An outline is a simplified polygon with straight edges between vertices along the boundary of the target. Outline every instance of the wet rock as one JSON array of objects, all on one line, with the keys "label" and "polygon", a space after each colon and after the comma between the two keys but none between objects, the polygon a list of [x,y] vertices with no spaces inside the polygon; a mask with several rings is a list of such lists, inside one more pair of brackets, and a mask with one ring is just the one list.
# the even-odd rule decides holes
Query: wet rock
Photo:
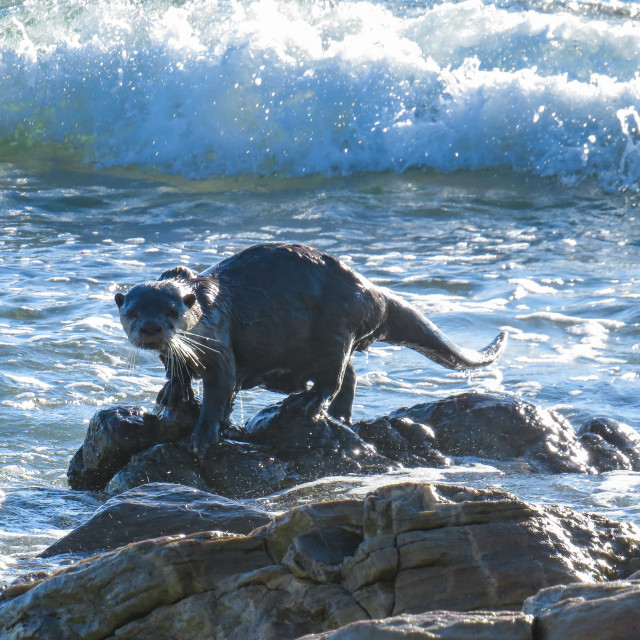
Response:
[{"label": "wet rock", "polygon": [[375,420],[361,421],[351,428],[325,415],[311,418],[282,403],[265,408],[243,427],[227,426],[218,445],[210,447],[203,463],[191,455],[190,436],[197,414],[197,404],[186,405],[173,414],[148,414],[139,408],[118,407],[98,412],[91,421],[85,442],[71,462],[68,474],[72,488],[104,491],[112,496],[146,482],[180,483],[235,499],[265,495],[311,480],[332,475],[383,473],[397,467],[447,467],[451,462],[448,456],[469,456],[499,460],[521,459],[533,470],[552,472],[591,472],[618,469],[640,469],[640,438],[629,426],[599,418],[583,429],[580,439],[564,417],[508,394],[467,393],[405,409]]},{"label": "wet rock", "polygon": [[256,537],[245,537],[220,540],[210,533],[200,533],[184,538],[163,538],[140,542],[88,560],[58,572],[48,579],[35,584],[30,590],[0,605],[0,637],[7,639],[14,638],[105,638],[128,622],[147,615],[157,608],[176,603],[191,595],[208,591],[226,578],[253,571],[271,564],[262,540]]},{"label": "wet rock", "polygon": [[267,407],[245,424],[244,440],[268,446],[278,459],[290,462],[298,482],[315,479],[323,476],[356,473],[362,474],[383,472],[396,466],[393,459],[386,456],[386,452],[380,451],[364,440],[350,427],[332,418],[325,413],[310,418],[290,408],[286,404],[281,403]]},{"label": "wet rock", "polygon": [[640,582],[630,581],[616,581],[603,584],[575,584],[544,589],[526,601],[523,608],[524,612],[535,616],[538,637],[547,640],[602,640],[608,638],[619,640],[637,640],[640,634]]},{"label": "wet rock", "polygon": [[97,491],[102,491],[110,478],[128,462],[133,454],[144,450],[160,442],[170,442],[191,432],[198,415],[199,407],[195,405],[181,405],[178,410],[161,418],[154,414],[149,414],[141,407],[116,407],[100,410],[92,418],[83,444],[73,457],[67,473],[69,483],[72,488]]},{"label": "wet rock", "polygon": [[106,492],[113,495],[147,482],[172,482],[186,485],[234,499],[262,496],[290,486],[295,482],[289,479],[292,472],[289,465],[274,458],[267,447],[224,439],[219,445],[209,448],[205,459],[202,463],[191,453],[189,440],[182,439],[174,443],[157,445],[134,456],[106,485]]},{"label": "wet rock", "polygon": [[[434,484],[406,484],[380,488],[360,500],[344,500],[296,507],[245,537],[218,539],[207,533],[139,542],[59,571],[49,578],[6,594],[0,606],[0,636],[4,638],[132,638],[140,639],[183,637],[280,640],[330,631],[358,621],[389,616],[406,616],[450,609],[461,611],[517,609],[541,588],[571,582],[595,582],[626,575],[640,554],[640,531],[636,527],[559,508],[526,504],[505,493]],[[486,634],[492,619],[500,632],[511,624],[516,639],[530,620],[522,616],[453,616],[441,613],[415,623],[420,628],[433,627],[444,639],[472,628]],[[390,629],[401,623],[391,620]]]},{"label": "wet rock", "polygon": [[591,463],[601,472],[620,469],[638,471],[640,470],[640,435],[630,426],[611,418],[594,417],[585,424],[578,432],[580,441],[589,453]]},{"label": "wet rock", "polygon": [[383,417],[368,421],[362,421],[354,425],[354,429],[363,440],[373,445],[387,457],[406,466],[412,467],[427,466],[439,468],[450,466],[451,461],[436,448],[436,438],[433,429],[427,425],[418,423],[406,417]]},{"label": "wet rock", "polygon": [[415,422],[429,426],[434,431],[436,448],[446,456],[472,456],[501,460],[523,458],[532,463],[538,470],[556,472],[586,472],[591,470],[587,452],[579,441],[573,427],[560,415],[515,396],[504,394],[464,393],[438,401],[399,410],[390,415],[390,419],[407,418]]},{"label": "wet rock", "polygon": [[500,612],[476,612],[466,613],[441,611],[427,614],[395,616],[387,619],[355,622],[335,631],[304,636],[298,640],[456,640],[533,640],[532,617],[520,613]]},{"label": "wet rock", "polygon": [[245,439],[251,442],[270,445],[274,452],[285,458],[289,459],[312,449],[334,450],[341,449],[355,449],[367,446],[352,429],[324,413],[310,418],[285,405],[279,403],[265,408],[248,421],[245,426]]},{"label": "wet rock", "polygon": [[224,430],[220,444],[209,448],[203,462],[191,455],[190,436],[197,415],[186,410],[172,416],[149,414],[138,408],[115,408],[98,412],[91,421],[85,442],[73,458],[68,472],[69,482],[73,488],[100,491],[115,495],[144,483],[155,482],[179,483],[235,499],[262,496],[326,475],[381,473],[398,464],[380,454],[347,426],[326,416],[310,418],[275,405],[264,410],[242,430],[233,425]]},{"label": "wet rock", "polygon": [[241,503],[184,486],[171,484],[154,483],[143,485],[107,501],[89,520],[49,547],[40,556],[47,557],[63,553],[83,553],[110,550],[136,541],[175,534],[187,534],[208,530],[218,530],[226,532],[244,534],[271,521],[272,517],[264,511]]}]

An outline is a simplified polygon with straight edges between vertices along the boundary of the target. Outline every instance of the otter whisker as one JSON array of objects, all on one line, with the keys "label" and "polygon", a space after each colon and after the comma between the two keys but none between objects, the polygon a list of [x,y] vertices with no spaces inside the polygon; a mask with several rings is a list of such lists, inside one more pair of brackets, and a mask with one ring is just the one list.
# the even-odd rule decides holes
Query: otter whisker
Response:
[{"label": "otter whisker", "polygon": [[218,339],[208,336],[207,336],[187,330],[181,330],[180,333],[181,335],[185,335],[201,339],[210,342],[214,342],[220,344],[224,342]]},{"label": "otter whisker", "polygon": [[201,353],[205,352],[201,345],[198,343],[183,336],[179,336],[178,340],[181,342],[184,348],[193,350],[194,349]]},{"label": "otter whisker", "polygon": [[167,359],[168,360],[170,381],[177,378],[183,386],[186,384],[185,379],[186,378],[187,364],[184,354],[171,342],[168,343],[169,349],[169,355]]},{"label": "otter whisker", "polygon": [[188,362],[190,362],[196,366],[201,366],[199,357],[195,350],[180,337],[176,334],[172,338],[170,342],[171,347],[181,358],[186,368]]},{"label": "otter whisker", "polygon": [[139,350],[131,345],[131,347],[128,351],[125,358],[127,364],[127,368],[129,375],[132,375],[134,371],[137,357]]},{"label": "otter whisker", "polygon": [[170,375],[172,379],[180,376],[181,371],[182,367],[180,366],[184,361],[184,356],[176,347],[173,343],[173,341],[168,343],[169,348],[170,360]]},{"label": "otter whisker", "polygon": [[198,338],[207,339],[203,336],[198,336],[198,334],[193,334],[186,332],[180,332],[179,336],[181,340],[199,350],[204,354],[204,349],[215,353],[220,353],[219,349],[203,343],[191,336],[197,336]]},{"label": "otter whisker", "polygon": [[[184,347],[193,351],[194,360],[199,358],[195,351],[199,352],[199,354],[204,355],[206,354],[206,347],[202,349],[202,346],[197,343],[193,343],[185,341]],[[209,349],[209,350],[219,354],[218,350]]]}]

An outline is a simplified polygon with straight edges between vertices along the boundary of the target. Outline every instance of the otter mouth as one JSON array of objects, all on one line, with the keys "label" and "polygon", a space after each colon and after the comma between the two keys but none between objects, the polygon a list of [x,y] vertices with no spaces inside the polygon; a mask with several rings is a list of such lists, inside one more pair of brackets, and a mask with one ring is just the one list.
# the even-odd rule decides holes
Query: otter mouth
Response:
[{"label": "otter mouth", "polygon": [[168,347],[167,341],[162,339],[156,338],[142,339],[138,338],[138,339],[131,341],[136,347],[147,350],[152,350],[157,351],[162,353],[166,351]]}]

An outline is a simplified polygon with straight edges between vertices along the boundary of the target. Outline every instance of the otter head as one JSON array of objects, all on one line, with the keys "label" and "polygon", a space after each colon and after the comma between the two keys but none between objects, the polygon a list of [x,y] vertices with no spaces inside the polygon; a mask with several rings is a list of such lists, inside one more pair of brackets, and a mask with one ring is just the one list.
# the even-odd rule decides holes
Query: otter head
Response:
[{"label": "otter head", "polygon": [[177,281],[165,280],[156,282],[137,285],[125,294],[118,292],[114,298],[119,308],[121,323],[131,343],[137,347],[156,350],[162,353],[166,353],[174,336],[183,331],[189,331],[197,322],[201,315],[196,295],[186,286]]}]

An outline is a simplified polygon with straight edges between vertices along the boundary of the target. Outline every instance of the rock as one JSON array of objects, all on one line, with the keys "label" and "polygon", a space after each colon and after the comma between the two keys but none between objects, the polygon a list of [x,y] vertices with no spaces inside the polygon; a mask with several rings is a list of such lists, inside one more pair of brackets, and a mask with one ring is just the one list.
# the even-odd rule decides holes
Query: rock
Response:
[{"label": "rock", "polygon": [[381,455],[348,427],[328,417],[309,418],[277,405],[264,409],[243,431],[232,425],[224,430],[222,442],[208,449],[204,462],[191,455],[189,437],[195,421],[195,410],[190,404],[182,412],[159,416],[146,413],[140,408],[118,407],[98,412],[91,421],[85,441],[71,462],[68,475],[72,488],[100,491],[115,495],[149,482],[166,482],[182,484],[235,499],[263,496],[326,475],[381,473],[398,464]]},{"label": "rock", "polygon": [[588,453],[591,465],[600,472],[604,472],[622,469],[633,469],[632,464],[628,457],[598,434],[594,433],[585,433],[580,436],[580,442]]},{"label": "rock", "polygon": [[609,638],[620,640],[636,640],[640,635],[640,582],[630,581],[616,581],[604,584],[576,584],[546,588],[526,601],[523,608],[524,612],[535,616],[538,636],[545,640],[603,640]]},{"label": "rock", "polygon": [[276,517],[273,522],[263,527],[268,551],[275,562],[281,562],[296,537],[316,527],[339,527],[347,532],[362,538],[363,506],[363,501],[354,499],[323,502],[298,506]]},{"label": "rock", "polygon": [[130,460],[107,484],[105,489],[108,494],[114,495],[146,482],[168,482],[184,484],[209,492],[235,499],[263,496],[291,486],[296,481],[289,479],[292,473],[290,465],[276,459],[266,447],[224,439],[219,445],[209,448],[205,460],[201,462],[191,454],[189,440],[180,440],[176,442],[157,445],[133,456]]},{"label": "rock", "polygon": [[402,409],[391,414],[390,419],[407,418],[415,422],[429,426],[435,434],[435,447],[446,456],[473,456],[498,460],[525,458],[539,470],[557,473],[566,472],[590,472],[588,455],[570,424],[560,415],[509,394],[464,393],[435,402]]},{"label": "rock", "polygon": [[[506,493],[435,484],[405,484],[380,488],[360,500],[346,500],[298,506],[244,537],[217,539],[206,533],[138,542],[62,570],[45,579],[7,589],[0,605],[0,638],[93,638],[146,639],[185,637],[236,639],[284,640],[326,632],[375,617],[403,616],[387,621],[389,634],[409,625],[407,633],[436,633],[435,637],[525,637],[531,615],[477,613],[455,616],[442,610],[517,610],[525,599],[543,588],[564,583],[602,581],[628,575],[640,555],[640,531],[634,526],[555,507],[530,505]],[[383,622],[341,630],[343,637],[383,637]],[[431,612],[431,617],[410,617]],[[489,636],[492,623],[497,635]]]},{"label": "rock", "polygon": [[88,640],[107,637],[128,622],[146,616],[157,608],[176,603],[191,595],[208,591],[228,577],[254,571],[272,563],[264,548],[264,541],[258,537],[244,537],[219,540],[210,533],[199,533],[183,538],[163,538],[136,543],[63,569],[48,579],[37,583],[28,591],[0,605],[0,636],[5,640],[23,638],[82,638]]},{"label": "rock", "polygon": [[314,527],[298,535],[294,538],[281,562],[296,576],[302,578],[310,578],[320,583],[339,582],[343,563],[346,557],[352,556],[362,541],[362,537],[339,527]]},{"label": "rock", "polygon": [[116,407],[100,410],[91,419],[84,443],[73,457],[67,475],[71,488],[98,491],[103,490],[109,479],[128,462],[132,455],[148,448],[160,442],[169,442],[191,432],[199,407],[195,405],[182,405],[175,411],[162,417],[147,413],[142,407]]},{"label": "rock", "polygon": [[438,450],[435,445],[435,435],[431,427],[413,421],[408,418],[398,418],[382,417],[374,420],[358,422],[353,428],[363,440],[374,445],[379,452],[384,452],[385,456],[406,466],[413,467],[427,466],[431,467],[442,468],[450,466],[451,461]]},{"label": "rock", "polygon": [[[393,459],[361,438],[353,429],[334,419],[325,413],[311,418],[301,414],[286,404],[281,403],[267,407],[245,424],[245,439],[250,442],[268,446],[277,458],[291,463],[300,481],[316,479],[323,476],[353,473],[380,473],[397,466]],[[426,459],[421,459],[422,464],[426,464]]]},{"label": "rock", "polygon": [[220,444],[210,447],[203,463],[191,455],[189,438],[197,416],[198,404],[185,404],[177,412],[154,415],[135,407],[120,407],[99,411],[92,420],[84,443],[71,462],[68,475],[72,488],[104,491],[113,496],[146,482],[176,482],[235,499],[262,496],[305,482],[332,475],[383,473],[399,467],[447,467],[451,462],[448,456],[470,456],[500,460],[524,459],[534,470],[552,472],[591,472],[618,469],[640,469],[640,438],[629,426],[600,418],[578,436],[568,422],[558,414],[507,394],[465,393],[435,402],[399,410],[389,416],[358,423],[351,428],[325,415],[310,418],[281,403],[265,408],[244,426],[230,425],[223,432]]},{"label": "rock", "polygon": [[350,428],[325,413],[310,418],[281,403],[265,407],[245,424],[246,439],[251,442],[270,445],[274,452],[287,459],[298,456],[300,452],[305,452],[311,449],[336,450],[341,448],[350,450],[367,446]]},{"label": "rock", "polygon": [[464,613],[443,611],[424,614],[395,616],[387,619],[355,622],[335,631],[304,636],[298,640],[468,640],[533,640],[532,617],[520,613],[500,612],[480,612]]},{"label": "rock", "polygon": [[578,432],[581,443],[589,452],[591,464],[601,472],[620,469],[640,471],[640,436],[632,427],[616,420],[608,418],[594,417],[585,424]]},{"label": "rock", "polygon": [[340,627],[354,620],[366,618],[366,614],[338,584],[317,584],[297,578],[284,568],[275,566],[255,571],[249,574],[239,574],[237,579],[225,581],[215,591],[191,596],[175,604],[156,609],[148,616],[120,627],[113,637],[119,640],[157,640],[161,638],[213,638],[223,640],[246,640],[252,638],[263,640],[288,640],[315,631]]},{"label": "rock", "polygon": [[[638,531],[630,525],[618,524],[611,530],[607,520],[594,516],[583,516],[562,508],[526,504],[507,494],[495,491],[482,491],[446,485],[393,485],[372,493],[365,499],[363,525],[365,542],[344,569],[349,576],[349,586],[357,596],[357,589],[368,584],[392,579],[394,586],[394,602],[389,615],[447,608],[462,610],[485,608],[514,608],[543,586],[578,580],[596,580],[628,574],[629,565],[616,559],[633,557],[638,551]],[[399,556],[394,576],[390,575],[391,560],[382,562],[383,553],[392,554],[394,548]],[[387,544],[378,544],[375,555],[363,547],[370,539],[384,536]],[[362,550],[367,552],[362,560],[357,554]],[[353,582],[358,574],[362,576],[359,582]]]},{"label": "rock", "polygon": [[175,534],[187,534],[208,530],[218,530],[232,533],[245,534],[271,521],[272,517],[262,510],[225,498],[180,485],[157,483],[151,483],[136,488],[109,500],[86,522],[52,545],[40,555],[45,558],[62,553],[94,553],[101,550],[110,550],[136,541]]}]

